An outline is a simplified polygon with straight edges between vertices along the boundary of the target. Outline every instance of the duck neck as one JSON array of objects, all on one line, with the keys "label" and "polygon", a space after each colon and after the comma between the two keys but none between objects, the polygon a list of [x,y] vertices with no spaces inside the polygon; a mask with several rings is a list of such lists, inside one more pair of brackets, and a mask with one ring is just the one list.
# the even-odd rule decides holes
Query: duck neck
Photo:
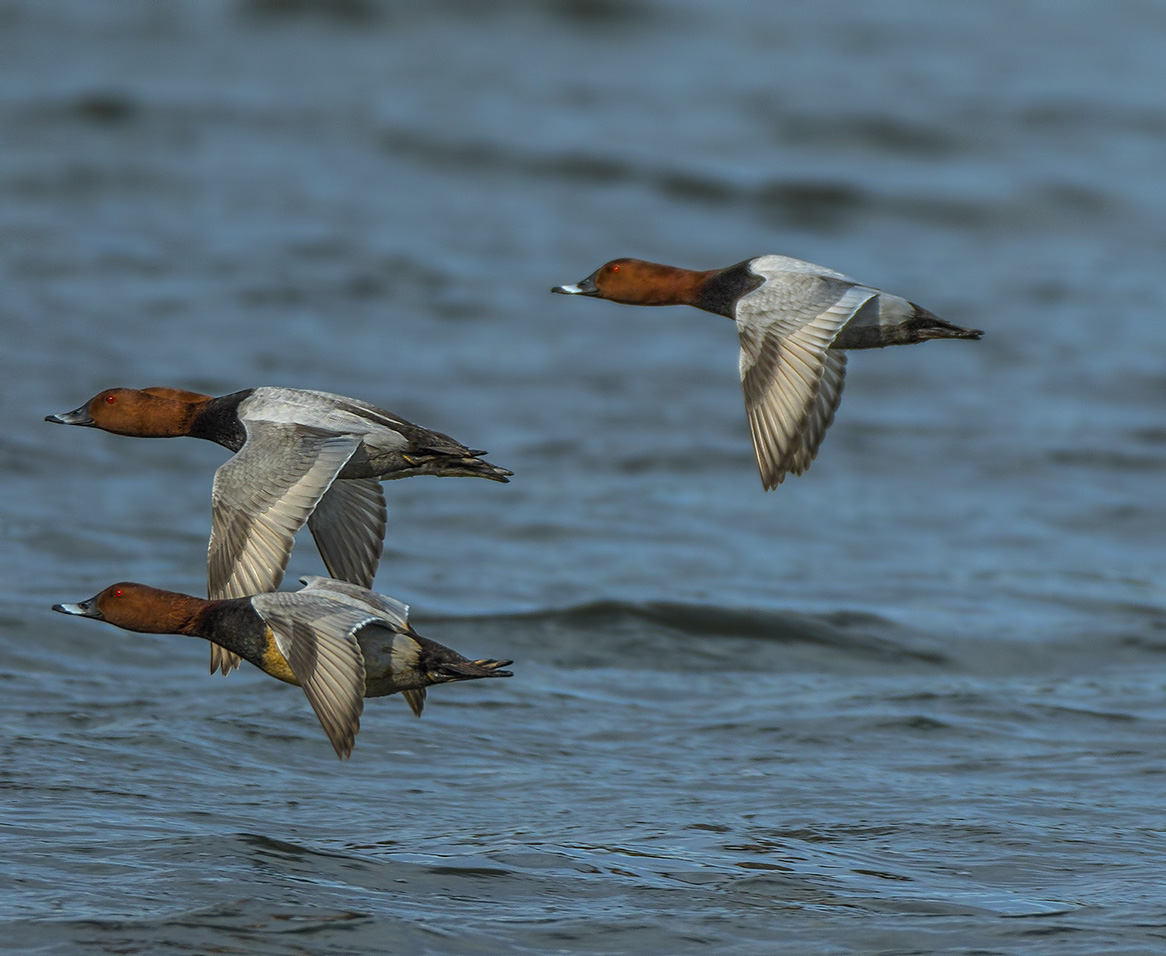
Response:
[{"label": "duck neck", "polygon": [[238,409],[241,403],[253,393],[254,389],[249,389],[216,398],[210,398],[193,407],[186,435],[212,441],[236,452],[242,447],[246,439],[246,431],[239,417]]},{"label": "duck neck", "polygon": [[175,633],[191,636],[205,637],[210,629],[208,620],[212,615],[215,603],[189,595],[188,600],[181,606],[176,606],[175,613],[178,618]]},{"label": "duck neck", "polygon": [[265,638],[267,625],[254,609],[249,598],[206,600],[184,595],[175,595],[169,610],[172,619],[165,625],[172,629],[167,632],[209,640],[252,662],[260,661],[266,648]]},{"label": "duck neck", "polygon": [[750,265],[753,260],[747,260],[724,269],[695,274],[700,277],[695,298],[690,304],[705,311],[735,319],[738,300],[764,283],[764,278],[752,272]]},{"label": "duck neck", "polygon": [[660,304],[684,304],[704,309],[703,302],[706,296],[705,289],[708,283],[716,274],[716,270],[704,271],[691,270],[675,267],[659,294]]},{"label": "duck neck", "polygon": [[705,272],[648,262],[635,262],[635,287],[624,283],[621,288],[604,292],[602,296],[621,303],[643,306],[689,305],[701,307],[703,285],[715,274],[715,270]]},{"label": "duck neck", "polygon": [[124,600],[129,603],[117,609],[116,613],[107,616],[110,622],[125,629],[142,633],[175,634],[194,636],[204,636],[206,620],[215,603],[186,594],[141,586],[136,586],[132,593],[128,590]]}]

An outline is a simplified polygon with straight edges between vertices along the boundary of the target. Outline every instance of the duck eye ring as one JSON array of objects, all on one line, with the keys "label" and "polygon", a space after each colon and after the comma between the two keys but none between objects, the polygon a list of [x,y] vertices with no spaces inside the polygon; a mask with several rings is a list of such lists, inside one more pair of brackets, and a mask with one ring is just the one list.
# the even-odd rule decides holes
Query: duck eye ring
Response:
[{"label": "duck eye ring", "polygon": [[123,595],[123,589],[117,587],[113,592],[114,597],[119,597]]},{"label": "duck eye ring", "polygon": [[111,395],[107,395],[105,399],[107,404],[115,404],[116,400],[115,396]]}]

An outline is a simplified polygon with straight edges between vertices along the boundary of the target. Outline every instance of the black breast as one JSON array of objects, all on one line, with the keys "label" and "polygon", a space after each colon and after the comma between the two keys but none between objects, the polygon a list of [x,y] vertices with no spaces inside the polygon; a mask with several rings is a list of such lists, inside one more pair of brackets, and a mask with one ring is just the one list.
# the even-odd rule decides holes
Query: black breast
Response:
[{"label": "black breast", "polygon": [[200,635],[217,643],[253,663],[261,661],[267,648],[267,624],[254,608],[249,597],[210,602],[210,608],[199,629]]},{"label": "black breast", "polygon": [[749,259],[727,268],[712,276],[703,286],[699,297],[695,305],[703,310],[735,319],[735,309],[737,301],[743,296],[763,284],[764,278],[753,273],[749,267],[753,260]]},{"label": "black breast", "polygon": [[255,389],[247,389],[211,400],[191,423],[190,436],[217,442],[236,453],[243,445],[246,439],[246,431],[238,415],[239,405],[253,393]]}]

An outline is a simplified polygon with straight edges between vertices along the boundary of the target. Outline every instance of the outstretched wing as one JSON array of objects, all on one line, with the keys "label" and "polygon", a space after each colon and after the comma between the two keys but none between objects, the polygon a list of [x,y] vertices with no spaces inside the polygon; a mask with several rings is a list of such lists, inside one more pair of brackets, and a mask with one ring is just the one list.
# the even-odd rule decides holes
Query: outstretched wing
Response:
[{"label": "outstretched wing", "polygon": [[341,580],[315,575],[307,575],[299,579],[303,586],[302,591],[323,594],[351,604],[358,604],[381,619],[405,632],[412,631],[408,621],[409,606],[393,598]]},{"label": "outstretched wing", "polygon": [[[208,596],[212,599],[243,597],[275,590],[283,578],[294,537],[361,442],[359,438],[294,424],[247,422],[248,437],[242,449],[216,472],[212,494],[212,530],[208,550]],[[222,669],[224,675],[238,665],[238,657],[212,644],[212,671]]]},{"label": "outstretched wing", "polygon": [[354,632],[377,619],[360,608],[352,608],[323,596],[303,600],[302,593],[275,592],[253,596],[252,604],[272,629],[277,647],[300,684],[338,756],[343,759],[350,755],[358,732],[365,690],[365,662]]},{"label": "outstretched wing", "polygon": [[846,359],[842,352],[828,350],[837,333],[877,291],[836,278],[805,275],[793,275],[771,280],[755,292],[742,297],[737,306],[736,318],[741,346],[740,373],[755,454],[763,485],[768,491],[780,484],[787,473],[801,474],[809,467],[839,404],[844,383]]},{"label": "outstretched wing", "polygon": [[308,518],[307,523],[331,577],[367,588],[372,586],[381,553],[387,525],[387,512],[382,486],[377,479],[347,479],[333,482]]}]

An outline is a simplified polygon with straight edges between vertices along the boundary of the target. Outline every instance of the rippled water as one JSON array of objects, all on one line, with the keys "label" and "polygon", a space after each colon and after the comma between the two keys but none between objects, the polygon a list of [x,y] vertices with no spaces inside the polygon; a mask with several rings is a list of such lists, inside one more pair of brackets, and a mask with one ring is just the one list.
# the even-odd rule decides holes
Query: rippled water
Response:
[{"label": "rippled water", "polygon": [[[1145,953],[1165,946],[1166,596],[1163,591],[1166,335],[1160,279],[1166,216],[1166,12],[1150,2],[979,3],[561,2],[8,2],[0,3],[0,234],[4,597],[0,599],[0,951],[34,953]],[[422,721],[397,698],[369,701],[352,761],[339,765],[300,693],[248,669],[226,680],[206,675],[206,646],[66,619],[47,610],[125,578],[196,593],[204,588],[210,481],[225,451],[199,441],[136,441],[42,422],[109,386],[157,383],[222,393],[262,383],[322,388],[370,400],[481,448],[517,474],[512,484],[427,479],[386,485],[392,524],[377,587],[412,604],[417,629],[472,656],[514,657],[514,679],[434,689]],[[901,294],[986,338],[853,355],[841,410],[810,473],[764,495],[752,464],[729,323],[691,309],[640,310],[549,295],[618,254],[707,268],[769,251],[810,258]],[[323,570],[307,541],[293,553],[288,579]]]}]

